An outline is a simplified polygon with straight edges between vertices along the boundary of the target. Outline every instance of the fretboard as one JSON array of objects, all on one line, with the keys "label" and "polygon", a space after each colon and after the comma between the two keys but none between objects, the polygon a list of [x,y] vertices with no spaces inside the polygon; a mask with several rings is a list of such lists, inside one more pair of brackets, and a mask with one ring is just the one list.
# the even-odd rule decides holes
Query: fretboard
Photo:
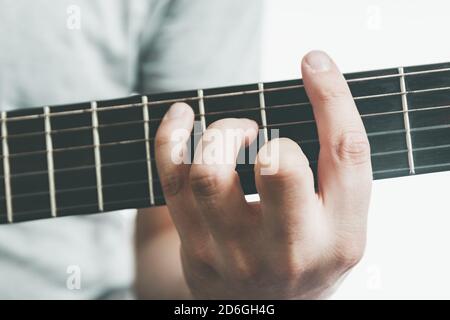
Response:
[{"label": "fretboard", "polygon": [[[134,96],[120,99],[24,109],[1,113],[0,224],[56,217],[113,211],[121,209],[157,206],[165,204],[155,163],[154,136],[163,116],[173,102],[183,101],[191,105],[200,126],[194,136],[218,119],[232,117],[255,119],[262,130],[260,137],[265,142],[274,136],[273,129],[278,129],[277,134],[297,141],[309,159],[315,176],[317,172],[317,161],[320,148],[312,109],[301,80],[295,80],[253,84],[219,88]],[[345,75],[369,136],[374,179],[388,178],[450,170],[450,63],[437,64],[355,73]],[[252,159],[247,159],[246,164],[236,165],[245,194],[256,193]]]}]

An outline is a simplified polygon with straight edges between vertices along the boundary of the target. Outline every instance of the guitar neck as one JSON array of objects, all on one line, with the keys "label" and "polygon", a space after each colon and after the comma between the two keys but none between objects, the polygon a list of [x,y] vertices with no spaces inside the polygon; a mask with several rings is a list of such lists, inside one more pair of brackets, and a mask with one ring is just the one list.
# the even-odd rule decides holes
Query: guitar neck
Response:
[{"label": "guitar neck", "polygon": [[[0,224],[63,216],[86,214],[124,209],[156,206],[165,204],[155,163],[154,138],[161,119],[172,103],[179,101],[187,102],[194,110],[198,125],[193,134],[192,146],[206,126],[221,118],[244,117],[255,120],[261,127],[259,145],[277,136],[290,138],[298,142],[309,159],[316,177],[319,143],[312,109],[301,80],[293,80],[209,89],[136,96],[113,100],[34,108],[1,113],[0,214]],[[374,179],[379,179],[442,171],[450,169],[450,63],[437,64],[354,73],[345,75],[369,136]],[[256,193],[252,160],[248,151],[246,163],[236,165],[245,194]]]}]

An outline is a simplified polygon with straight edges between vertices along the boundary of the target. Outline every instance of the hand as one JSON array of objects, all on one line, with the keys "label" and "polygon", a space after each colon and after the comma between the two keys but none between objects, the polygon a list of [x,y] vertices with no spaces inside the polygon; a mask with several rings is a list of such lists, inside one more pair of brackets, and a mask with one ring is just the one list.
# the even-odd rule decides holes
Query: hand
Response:
[{"label": "hand", "polygon": [[[215,122],[206,130],[195,154],[193,165],[175,163],[173,158],[175,145],[171,138],[173,131],[182,128],[192,130],[194,115],[189,106],[180,103],[173,105],[161,124],[156,137],[156,161],[167,205],[181,240],[180,251],[185,278],[195,298],[276,298],[323,298],[330,294],[344,274],[361,259],[365,247],[367,214],[370,197],[372,172],[368,139],[346,82],[334,63],[323,52],[311,52],[302,61],[303,80],[313,108],[318,128],[320,144],[318,192],[314,189],[313,175],[307,159],[297,144],[286,138],[270,141],[258,153],[255,168],[255,180],[261,203],[246,203],[234,164],[207,163],[208,150],[224,150],[224,154],[236,157],[240,146],[250,143],[257,135],[257,124],[247,119],[226,119]],[[221,143],[221,139],[211,139],[212,134],[222,133],[230,129],[240,129],[239,144]],[[260,170],[274,165],[279,168],[273,175],[262,175]],[[279,152],[268,152],[275,149],[277,143]]]}]

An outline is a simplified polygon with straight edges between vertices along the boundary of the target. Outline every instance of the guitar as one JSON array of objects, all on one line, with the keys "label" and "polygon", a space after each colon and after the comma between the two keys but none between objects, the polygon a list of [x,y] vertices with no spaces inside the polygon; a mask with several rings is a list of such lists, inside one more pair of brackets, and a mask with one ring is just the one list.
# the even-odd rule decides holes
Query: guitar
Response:
[{"label": "guitar", "polygon": [[[319,145],[312,109],[300,79],[294,80],[218,88],[127,97],[120,99],[34,108],[1,113],[0,212],[0,223],[20,222],[46,218],[104,212],[122,209],[157,206],[165,204],[155,163],[154,138],[161,119],[171,104],[180,101],[188,103],[193,109],[202,130],[216,120],[229,117],[244,117],[256,120],[263,132],[264,141],[272,138],[272,129],[278,129],[279,136],[290,138],[298,142],[309,159],[316,177]],[[450,63],[435,64],[355,73],[345,75],[369,137],[374,179],[380,179],[450,170]],[[252,163],[236,165],[245,194],[256,193]]]}]

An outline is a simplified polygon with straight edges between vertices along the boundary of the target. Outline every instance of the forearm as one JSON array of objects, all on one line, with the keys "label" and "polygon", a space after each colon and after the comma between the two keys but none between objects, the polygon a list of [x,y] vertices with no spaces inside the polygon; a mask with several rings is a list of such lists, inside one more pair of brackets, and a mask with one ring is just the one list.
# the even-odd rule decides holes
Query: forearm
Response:
[{"label": "forearm", "polygon": [[190,293],[184,279],[181,263],[180,254],[180,242],[179,237],[172,223],[166,207],[150,209],[142,209],[138,211],[136,230],[136,269],[135,290],[136,294],[139,299],[186,299],[190,298]]}]

